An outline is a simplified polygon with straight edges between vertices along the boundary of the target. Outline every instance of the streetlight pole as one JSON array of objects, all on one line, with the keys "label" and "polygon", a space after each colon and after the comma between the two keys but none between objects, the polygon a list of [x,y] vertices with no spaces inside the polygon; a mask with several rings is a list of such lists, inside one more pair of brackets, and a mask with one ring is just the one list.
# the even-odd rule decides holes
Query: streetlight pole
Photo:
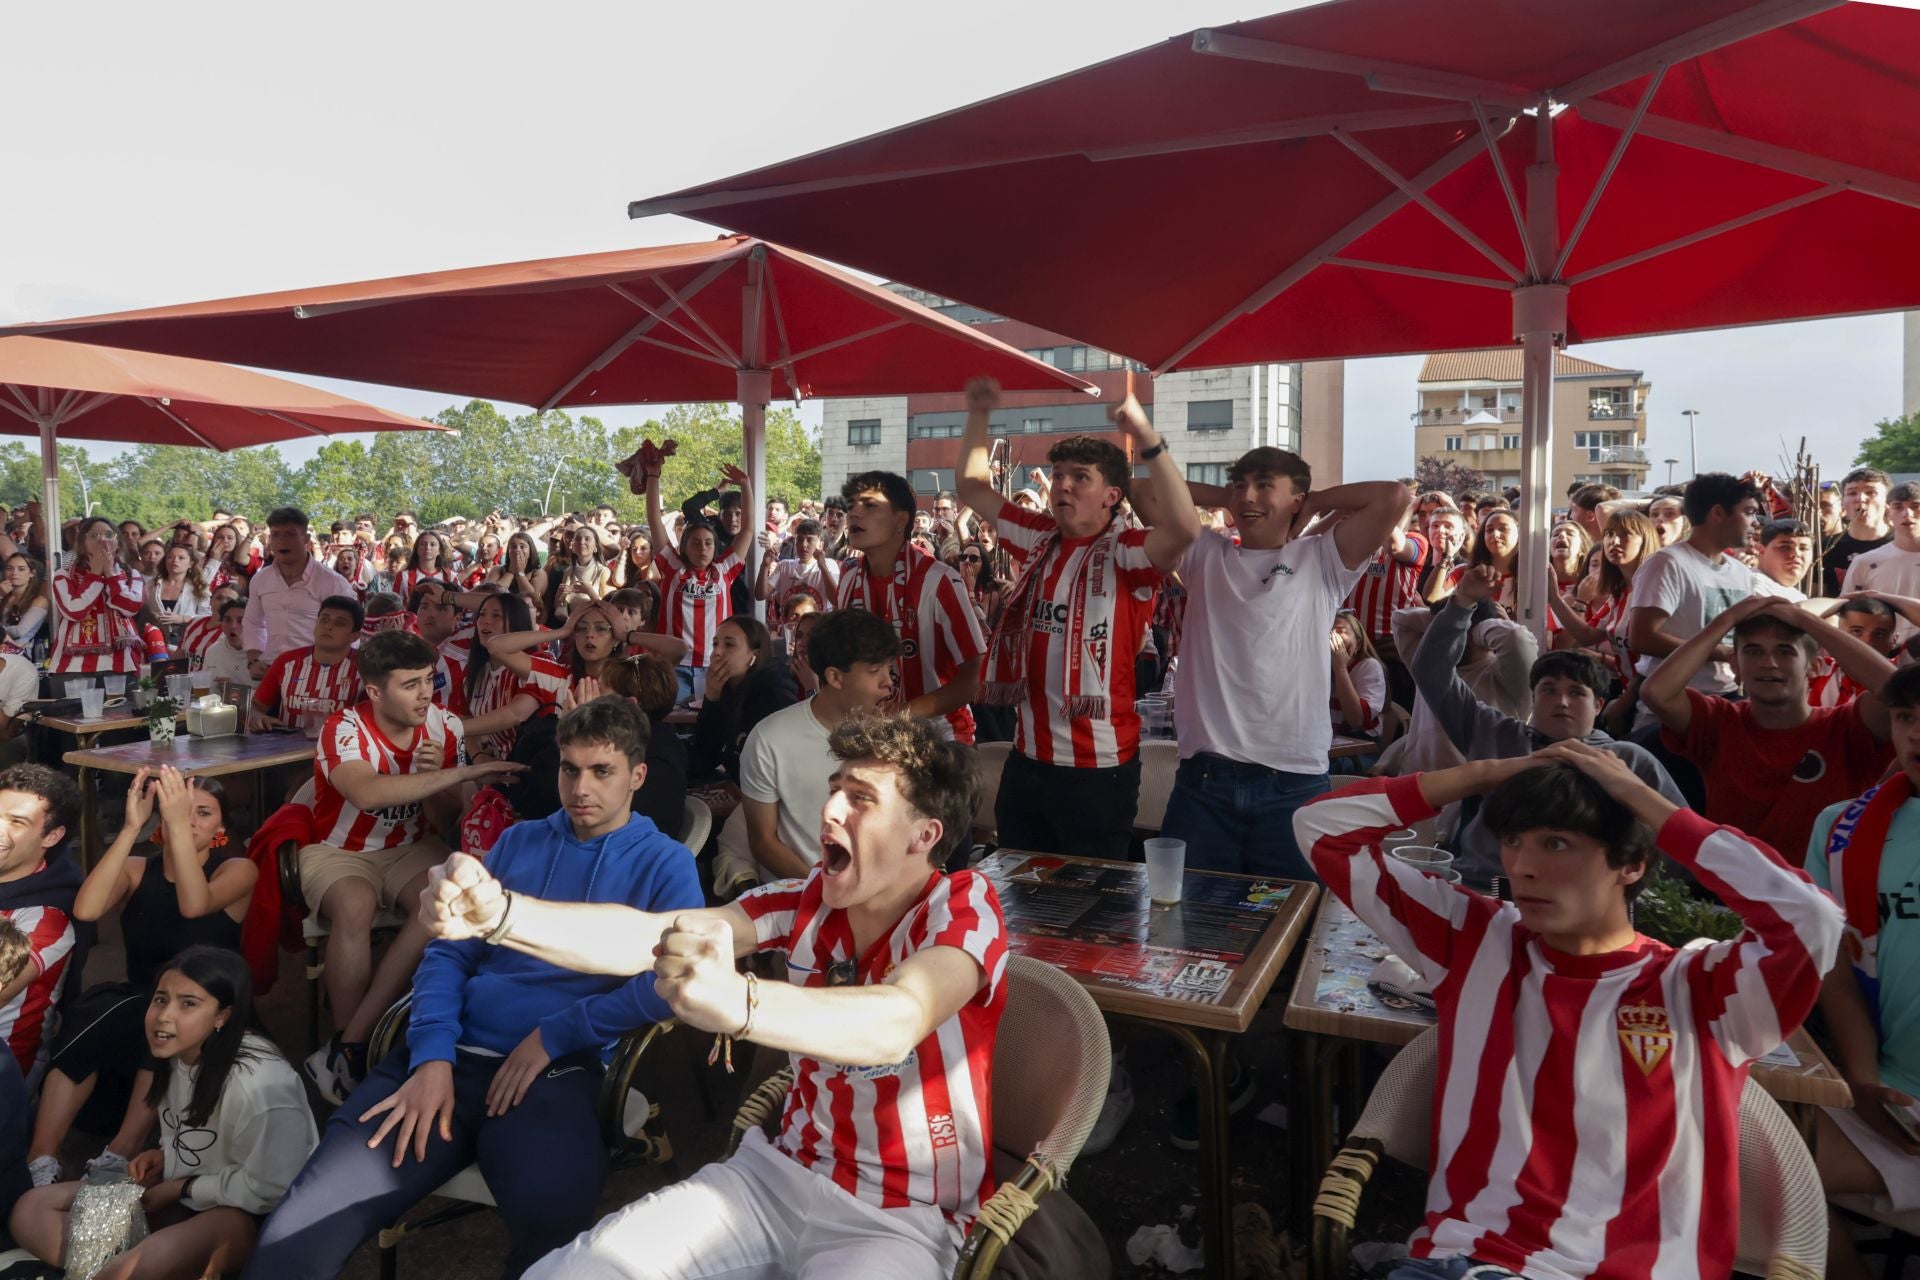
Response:
[{"label": "streetlight pole", "polygon": [[1697,434],[1696,436],[1697,419],[1700,411],[1689,409],[1681,412],[1689,419],[1690,464],[1692,475],[1698,476]]},{"label": "streetlight pole", "polygon": [[1664,460],[1668,470],[1667,485],[1671,487],[1673,480],[1673,468],[1679,460],[1675,458],[1669,458]]}]

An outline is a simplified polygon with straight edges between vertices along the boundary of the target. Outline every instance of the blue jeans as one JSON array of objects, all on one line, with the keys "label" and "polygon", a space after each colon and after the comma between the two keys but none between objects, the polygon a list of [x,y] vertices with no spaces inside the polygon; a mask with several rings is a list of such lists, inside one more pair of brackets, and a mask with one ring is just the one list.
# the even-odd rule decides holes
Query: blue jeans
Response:
[{"label": "blue jeans", "polygon": [[679,686],[678,703],[686,704],[703,698],[706,682],[706,668],[687,665],[682,665],[675,668]]},{"label": "blue jeans", "polygon": [[1478,1263],[1467,1257],[1454,1257],[1445,1259],[1403,1259],[1387,1276],[1387,1280],[1522,1280],[1519,1274],[1500,1266]]},{"label": "blue jeans", "polygon": [[454,1064],[453,1141],[443,1141],[436,1125],[423,1162],[409,1153],[399,1169],[392,1168],[393,1133],[375,1150],[366,1143],[385,1115],[363,1122],[357,1118],[400,1087],[409,1074],[405,1047],[390,1053],[332,1115],[316,1149],[262,1229],[242,1280],[325,1280],[338,1275],[355,1249],[469,1163],[477,1163],[506,1223],[509,1245],[500,1275],[514,1278],[547,1253],[566,1244],[594,1224],[606,1172],[607,1150],[599,1129],[597,1103],[603,1072],[597,1056],[590,1051],[556,1060],[531,1085],[524,1100],[501,1116],[487,1117],[485,1092],[504,1060],[460,1051]]},{"label": "blue jeans", "polygon": [[1180,762],[1162,825],[1161,835],[1185,840],[1187,868],[1310,881],[1319,880],[1297,845],[1291,821],[1296,809],[1330,790],[1329,775],[1286,773],[1201,752]]}]

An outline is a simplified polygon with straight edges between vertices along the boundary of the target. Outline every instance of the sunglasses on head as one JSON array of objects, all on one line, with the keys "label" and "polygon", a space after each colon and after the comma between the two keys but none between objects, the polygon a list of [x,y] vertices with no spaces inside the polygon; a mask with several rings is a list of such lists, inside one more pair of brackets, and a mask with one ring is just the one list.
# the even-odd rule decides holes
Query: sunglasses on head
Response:
[{"label": "sunglasses on head", "polygon": [[968,562],[979,563],[983,562],[983,557],[977,554],[963,554],[960,558],[962,562]]}]

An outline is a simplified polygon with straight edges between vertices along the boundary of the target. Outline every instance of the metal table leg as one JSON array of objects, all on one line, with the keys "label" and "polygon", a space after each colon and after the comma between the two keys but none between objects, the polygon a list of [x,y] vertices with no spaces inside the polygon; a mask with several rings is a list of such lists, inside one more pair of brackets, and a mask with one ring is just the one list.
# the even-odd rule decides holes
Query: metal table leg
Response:
[{"label": "metal table leg", "polygon": [[[82,869],[89,872],[101,854],[97,801],[94,791],[94,770],[88,766],[82,765],[77,768],[76,783],[83,798],[79,818],[79,841]],[[75,733],[76,748],[81,751],[91,750],[98,737],[98,733]]]},{"label": "metal table leg", "polygon": [[1224,1032],[1156,1022],[1151,1024],[1171,1034],[1186,1051],[1192,1063],[1197,1086],[1198,1150],[1201,1202],[1202,1245],[1208,1275],[1225,1278],[1234,1275],[1230,1147],[1227,1078],[1229,1035]]}]

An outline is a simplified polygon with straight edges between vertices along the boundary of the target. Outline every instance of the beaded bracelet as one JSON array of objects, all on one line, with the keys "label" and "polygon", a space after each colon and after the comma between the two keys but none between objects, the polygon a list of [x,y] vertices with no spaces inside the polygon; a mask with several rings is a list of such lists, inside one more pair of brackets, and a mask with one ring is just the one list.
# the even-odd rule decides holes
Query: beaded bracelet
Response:
[{"label": "beaded bracelet", "polygon": [[733,1074],[732,1049],[735,1039],[749,1039],[754,1023],[758,1006],[757,976],[750,971],[745,974],[747,989],[747,1012],[744,1024],[736,1034],[717,1033],[707,1061],[710,1067],[723,1060],[727,1074]]}]

